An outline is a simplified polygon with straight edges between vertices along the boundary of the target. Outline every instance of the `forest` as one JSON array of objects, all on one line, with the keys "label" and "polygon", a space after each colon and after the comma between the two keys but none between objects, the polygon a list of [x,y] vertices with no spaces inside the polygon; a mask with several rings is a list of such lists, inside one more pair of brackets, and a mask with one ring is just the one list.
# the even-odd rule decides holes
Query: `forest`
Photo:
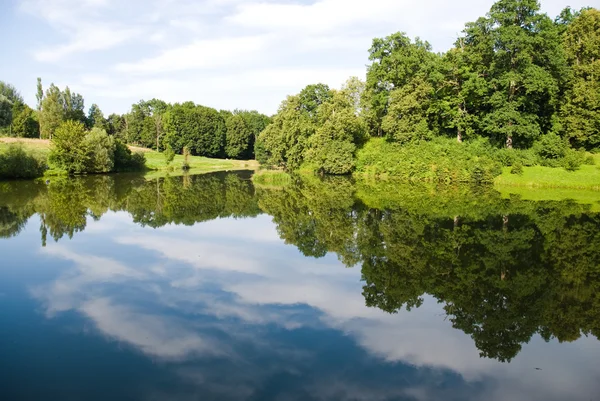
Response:
[{"label": "forest", "polygon": [[[132,106],[128,113],[105,116],[95,103],[84,113],[84,98],[67,87],[63,91],[52,83],[44,92],[41,78],[37,83],[37,105],[31,109],[12,85],[0,82],[0,132],[10,136],[56,140],[56,135],[68,138],[65,157],[51,157],[49,161],[71,173],[117,171],[114,160],[102,163],[96,152],[113,154],[118,143],[141,146],[155,150],[219,158],[257,159],[263,167],[335,175],[389,176],[405,180],[437,182],[490,182],[508,166],[512,174],[522,174],[524,167],[537,166],[560,167],[572,172],[596,161],[590,154],[600,148],[600,11],[589,7],[579,10],[565,9],[554,19],[543,13],[537,0],[498,0],[486,15],[465,25],[453,48],[444,53],[435,53],[429,43],[418,38],[412,39],[402,32],[374,39],[368,53],[366,80],[351,76],[339,91],[321,83],[308,85],[296,95],[288,96],[273,117],[246,110],[219,110],[189,102],[170,104],[158,99],[142,100]],[[82,157],[69,156],[70,149],[79,149],[78,143],[89,143]],[[144,161],[129,155],[124,165],[131,170]]]}]

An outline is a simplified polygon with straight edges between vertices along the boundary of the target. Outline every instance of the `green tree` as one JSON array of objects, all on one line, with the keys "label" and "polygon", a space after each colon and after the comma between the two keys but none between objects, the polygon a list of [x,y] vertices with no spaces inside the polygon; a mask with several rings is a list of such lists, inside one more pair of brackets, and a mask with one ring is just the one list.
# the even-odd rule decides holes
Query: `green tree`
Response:
[{"label": "green tree", "polygon": [[13,125],[12,129],[13,135],[17,137],[30,138],[39,138],[40,132],[40,128],[35,111],[31,109],[28,105],[22,105],[14,116],[13,121]]},{"label": "green tree", "polygon": [[41,137],[45,139],[52,139],[55,132],[64,120],[64,111],[62,103],[62,95],[60,89],[53,84],[49,86],[42,101],[42,108],[39,114],[39,119],[41,131]]},{"label": "green tree", "polygon": [[566,74],[565,58],[560,46],[559,29],[546,15],[539,12],[540,7],[537,0],[499,0],[492,7],[486,18],[466,26],[464,42],[479,56],[470,58],[476,63],[478,73],[486,77],[490,88],[485,100],[487,108],[482,111],[481,128],[487,135],[510,148],[514,146],[527,147],[542,133],[552,129],[552,119],[557,107],[561,81]]},{"label": "green tree", "polygon": [[84,125],[80,122],[68,120],[59,125],[52,136],[51,143],[51,148],[48,160],[50,164],[57,168],[65,170],[70,174],[79,174],[87,171],[91,158],[90,151],[86,145],[86,134]]},{"label": "green tree", "polygon": [[89,109],[87,118],[86,119],[86,123],[88,128],[96,128],[107,131],[108,125],[103,113],[97,104],[92,104]]},{"label": "green tree", "polygon": [[86,167],[86,172],[93,173],[107,173],[114,170],[115,160],[115,139],[107,134],[102,128],[95,127],[84,137],[83,146],[87,151],[89,156],[88,163]]},{"label": "green tree", "polygon": [[367,74],[366,89],[363,96],[364,115],[373,136],[382,136],[386,133],[382,126],[382,122],[388,111],[390,93],[394,90],[400,89],[407,85],[417,76],[422,76],[436,58],[435,54],[431,52],[431,45],[417,38],[414,43],[401,31],[384,38],[377,38],[373,40],[372,46],[369,51],[369,60],[373,63],[368,66]]},{"label": "green tree", "polygon": [[251,148],[253,133],[251,132],[244,119],[241,115],[237,114],[229,117],[226,121],[226,139],[225,152],[228,157],[236,159],[249,158],[249,152]]},{"label": "green tree", "polygon": [[600,147],[600,11],[595,9],[583,10],[567,27],[564,39],[564,46],[568,59],[573,71],[573,78],[568,89],[565,94],[561,112],[562,121],[566,135],[575,147],[583,146],[589,149]]}]

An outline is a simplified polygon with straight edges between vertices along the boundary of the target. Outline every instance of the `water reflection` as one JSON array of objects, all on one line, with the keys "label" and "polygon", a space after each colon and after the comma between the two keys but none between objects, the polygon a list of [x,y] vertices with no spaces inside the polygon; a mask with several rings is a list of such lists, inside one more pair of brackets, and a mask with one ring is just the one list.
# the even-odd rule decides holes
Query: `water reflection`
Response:
[{"label": "water reflection", "polygon": [[[101,177],[45,185],[25,184],[23,188],[0,189],[1,235],[12,239],[0,242],[0,247],[10,264],[26,266],[26,260],[53,273],[45,280],[23,279],[23,287],[35,303],[29,314],[42,310],[46,321],[56,322],[57,348],[64,350],[71,337],[63,327],[85,334],[86,349],[99,338],[106,350],[121,350],[110,357],[114,372],[105,372],[105,384],[126,376],[129,394],[111,384],[107,387],[122,399],[395,399],[589,399],[599,392],[598,293],[599,218],[588,206],[565,202],[532,202],[501,198],[496,192],[461,188],[432,196],[429,188],[389,188],[340,180],[304,180],[279,190],[254,189],[246,173],[146,180],[133,176],[123,178]],[[30,238],[39,225],[44,246],[40,252],[17,253],[20,240]],[[142,355],[152,364],[137,360],[136,368],[146,376],[137,377],[130,372],[133,356]],[[39,267],[30,267],[31,275],[39,274]],[[5,279],[13,269],[0,272]],[[38,249],[30,241],[22,246]]]}]

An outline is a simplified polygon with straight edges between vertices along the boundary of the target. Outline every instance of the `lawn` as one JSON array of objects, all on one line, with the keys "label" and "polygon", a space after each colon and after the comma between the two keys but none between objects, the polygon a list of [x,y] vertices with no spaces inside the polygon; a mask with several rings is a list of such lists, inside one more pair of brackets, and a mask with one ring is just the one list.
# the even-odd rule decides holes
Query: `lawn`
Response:
[{"label": "lawn", "polygon": [[[189,174],[200,173],[212,171],[227,170],[244,170],[242,169],[254,170],[258,168],[258,163],[253,160],[245,161],[237,160],[217,159],[195,156],[189,156],[189,163],[190,167]],[[168,170],[174,173],[183,172],[182,167],[184,160],[183,155],[176,155],[172,163],[168,167],[163,154],[148,149],[130,146],[130,149],[135,152],[139,151],[144,153],[146,160],[146,166],[151,170]],[[50,146],[50,141],[37,139],[11,138],[0,138],[0,152],[8,147],[10,143],[22,143],[25,148],[33,153],[42,157],[47,157]]]},{"label": "lawn", "polygon": [[528,167],[524,167],[523,175],[510,174],[510,167],[503,168],[503,174],[495,179],[495,186],[499,187],[512,186],[517,187],[540,188],[564,188],[575,189],[600,190],[600,153],[594,156],[596,161],[596,165],[583,165],[578,171],[570,172],[562,168],[554,168],[538,166]]}]

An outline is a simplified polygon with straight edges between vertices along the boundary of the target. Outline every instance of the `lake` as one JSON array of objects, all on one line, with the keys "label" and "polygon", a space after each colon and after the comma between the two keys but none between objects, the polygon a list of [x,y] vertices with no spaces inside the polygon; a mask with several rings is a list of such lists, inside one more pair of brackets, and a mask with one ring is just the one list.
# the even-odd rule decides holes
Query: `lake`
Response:
[{"label": "lake", "polygon": [[480,187],[429,187],[360,182],[344,178],[303,178],[284,188],[253,187],[250,171],[149,179],[136,175],[101,176],[43,182],[0,182],[0,394],[1,400],[366,400],[599,400],[600,392],[600,217],[598,205],[584,205],[569,201],[528,201]]}]

